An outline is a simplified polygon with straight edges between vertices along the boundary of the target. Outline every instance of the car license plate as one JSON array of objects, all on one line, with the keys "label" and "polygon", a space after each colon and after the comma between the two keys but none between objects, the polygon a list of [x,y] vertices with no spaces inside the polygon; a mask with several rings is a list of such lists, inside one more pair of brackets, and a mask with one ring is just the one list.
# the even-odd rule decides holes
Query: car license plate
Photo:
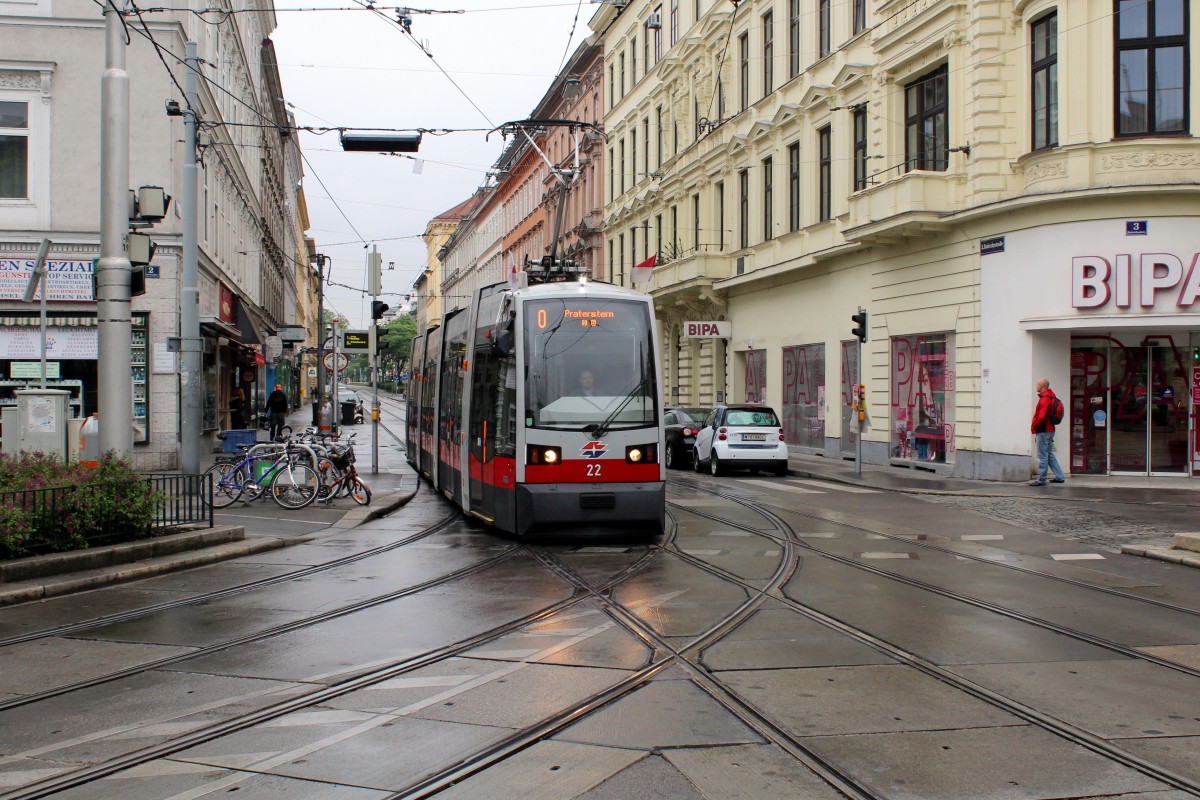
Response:
[{"label": "car license plate", "polygon": [[765,441],[766,439],[765,434],[743,434],[742,437],[743,441]]}]

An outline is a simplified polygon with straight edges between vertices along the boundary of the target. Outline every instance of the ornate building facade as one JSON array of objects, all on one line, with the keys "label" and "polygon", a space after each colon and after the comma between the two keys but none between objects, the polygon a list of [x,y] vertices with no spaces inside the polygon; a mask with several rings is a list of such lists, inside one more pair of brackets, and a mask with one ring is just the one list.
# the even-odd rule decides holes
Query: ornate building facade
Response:
[{"label": "ornate building facade", "polygon": [[[655,253],[659,264],[646,288],[657,300],[668,401],[695,406],[726,400],[767,402],[781,411],[789,443],[796,451],[840,457],[853,451],[848,406],[855,384],[865,384],[870,422],[862,441],[867,462],[1008,481],[1030,476],[1033,380],[1046,375],[1070,409],[1057,444],[1061,461],[1077,474],[1190,474],[1200,468],[1194,383],[1200,375],[1200,264],[1183,230],[1194,224],[1200,153],[1191,108],[1199,98],[1191,49],[1200,19],[1181,2],[938,0],[761,0],[635,1],[601,7],[592,21],[605,51],[608,149],[604,218],[608,271],[615,283],[628,283],[630,266]],[[860,364],[851,318],[861,307],[869,316]]]}]

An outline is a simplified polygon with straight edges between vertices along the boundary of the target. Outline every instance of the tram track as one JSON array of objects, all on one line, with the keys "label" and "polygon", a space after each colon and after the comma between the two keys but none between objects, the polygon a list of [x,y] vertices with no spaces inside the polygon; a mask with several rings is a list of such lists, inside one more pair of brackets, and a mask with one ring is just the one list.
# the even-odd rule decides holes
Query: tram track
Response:
[{"label": "tram track", "polygon": [[[290,714],[317,706],[342,696],[452,658],[565,612],[592,599],[590,594],[574,590],[570,597],[460,641],[402,661],[371,669],[354,677],[176,737],[164,742],[134,750],[98,764],[31,784],[12,793],[0,795],[0,800],[32,800],[80,786]],[[214,652],[316,624],[422,591],[450,585],[530,551],[527,546],[520,545],[497,556],[435,579],[314,617],[296,621],[276,628],[98,678],[0,704],[0,711],[101,684]],[[608,578],[606,585],[617,585],[648,567],[674,537],[673,527],[663,543],[650,546],[628,565]],[[255,774],[253,768],[247,768],[246,775]],[[344,671],[352,674],[355,670],[352,666]]]},{"label": "tram track", "polygon": [[[1173,787],[1200,796],[1200,782],[1175,772],[1117,746],[1100,736],[970,680],[857,626],[834,617],[807,603],[783,595],[775,598],[780,604],[810,620],[871,648],[902,664],[1095,753]],[[788,534],[798,548],[872,574],[899,581],[908,585],[1044,628],[1160,666],[1165,666],[1195,677],[1200,677],[1200,671],[1077,631],[1040,620],[1003,607],[862,564],[835,554],[826,553],[800,538],[786,521],[774,513],[767,505],[745,497],[704,488],[705,493],[720,496],[775,520]],[[748,588],[753,586],[741,578],[697,556],[678,550],[678,557],[709,573]],[[746,531],[769,535],[717,515],[687,507],[686,512]]]},{"label": "tram track", "polygon": [[[239,584],[235,586],[95,618],[0,639],[0,648],[56,636],[67,636],[107,625],[131,621],[160,612],[196,605],[201,605],[319,574],[398,549],[439,533],[461,517],[456,510],[426,528],[396,541],[326,562],[279,575]],[[26,604],[9,607],[19,608]]]}]

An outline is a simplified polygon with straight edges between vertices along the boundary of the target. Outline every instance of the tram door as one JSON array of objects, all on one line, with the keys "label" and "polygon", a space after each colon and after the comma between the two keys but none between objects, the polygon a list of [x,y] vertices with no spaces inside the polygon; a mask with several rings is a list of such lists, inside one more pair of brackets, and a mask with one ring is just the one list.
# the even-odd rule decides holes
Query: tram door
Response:
[{"label": "tram door", "polygon": [[461,417],[463,405],[462,398],[464,363],[467,350],[467,315],[460,309],[448,314],[443,322],[442,363],[442,374],[439,386],[438,423],[437,433],[438,441],[437,485],[445,495],[457,503],[461,501],[461,466],[460,462],[462,430]]}]

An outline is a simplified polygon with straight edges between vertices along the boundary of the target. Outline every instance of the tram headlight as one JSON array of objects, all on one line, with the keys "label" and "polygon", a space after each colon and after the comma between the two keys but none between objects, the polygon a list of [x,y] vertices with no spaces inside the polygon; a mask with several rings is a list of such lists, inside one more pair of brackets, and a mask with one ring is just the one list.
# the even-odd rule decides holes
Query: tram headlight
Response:
[{"label": "tram headlight", "polygon": [[561,464],[561,447],[553,446],[531,445],[527,445],[527,464],[531,465],[546,466],[553,466]]},{"label": "tram headlight", "polygon": [[632,445],[626,447],[626,462],[636,464],[643,463],[653,464],[658,462],[658,448],[656,444],[651,444],[647,445]]}]

